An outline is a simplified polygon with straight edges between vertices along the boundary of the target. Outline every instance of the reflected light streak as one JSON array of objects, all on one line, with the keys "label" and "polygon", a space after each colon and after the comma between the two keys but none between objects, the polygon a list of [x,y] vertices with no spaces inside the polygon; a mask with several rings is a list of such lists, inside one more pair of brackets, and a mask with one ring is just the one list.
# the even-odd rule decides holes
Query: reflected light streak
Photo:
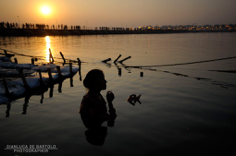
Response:
[{"label": "reflected light streak", "polygon": [[50,38],[51,37],[47,36],[45,38],[46,44],[46,48],[45,52],[46,58],[46,62],[50,62],[49,59],[50,51],[49,53],[49,48],[51,48],[50,41],[51,43]]}]

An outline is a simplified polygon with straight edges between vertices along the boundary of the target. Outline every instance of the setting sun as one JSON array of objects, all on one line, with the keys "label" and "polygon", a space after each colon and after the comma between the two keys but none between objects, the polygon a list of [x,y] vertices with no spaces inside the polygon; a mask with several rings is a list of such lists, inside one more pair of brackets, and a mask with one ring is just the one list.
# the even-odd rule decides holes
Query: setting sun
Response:
[{"label": "setting sun", "polygon": [[47,15],[51,13],[51,9],[47,6],[43,6],[41,9],[41,12],[45,15]]}]

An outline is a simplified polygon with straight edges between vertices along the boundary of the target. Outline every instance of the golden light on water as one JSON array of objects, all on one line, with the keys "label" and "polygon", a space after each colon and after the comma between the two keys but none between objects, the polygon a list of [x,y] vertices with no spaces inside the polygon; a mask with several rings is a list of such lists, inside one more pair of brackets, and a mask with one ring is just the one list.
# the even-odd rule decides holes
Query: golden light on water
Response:
[{"label": "golden light on water", "polygon": [[51,43],[50,38],[51,37],[47,36],[45,38],[46,44],[46,48],[45,52],[46,58],[46,62],[50,62],[49,58],[50,52],[49,53],[49,48],[51,48],[50,41]]},{"label": "golden light on water", "polygon": [[48,36],[46,36],[45,39],[47,43],[48,43],[52,42],[50,41],[50,37]]}]

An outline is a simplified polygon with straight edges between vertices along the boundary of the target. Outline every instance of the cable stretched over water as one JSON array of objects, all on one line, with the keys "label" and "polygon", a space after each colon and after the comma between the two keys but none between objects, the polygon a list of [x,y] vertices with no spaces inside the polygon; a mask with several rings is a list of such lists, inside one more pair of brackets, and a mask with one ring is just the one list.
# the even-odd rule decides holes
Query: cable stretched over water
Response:
[{"label": "cable stretched over water", "polygon": [[[42,56],[35,56],[23,54],[16,52],[8,50],[1,48],[0,49],[2,50],[6,50],[8,52],[18,55],[28,57],[38,58],[42,59],[44,57]],[[3,53],[3,55],[4,55],[4,54]]]},{"label": "cable stretched over water", "polygon": [[[127,68],[135,68],[150,67],[162,67],[171,66],[186,65],[192,64],[203,63],[217,61],[223,60],[232,59],[236,58],[236,56],[232,56],[232,57],[221,58],[217,59],[206,60],[200,61],[190,62],[180,63],[168,64],[158,65],[154,65],[138,66],[124,66]],[[12,52],[11,53],[23,56],[37,58],[42,59],[45,57],[43,56],[35,56],[27,55],[12,51],[7,50],[8,52]],[[72,62],[78,62],[75,60],[65,59]],[[53,57],[57,59],[61,59],[63,58]],[[4,49],[0,48],[1,50],[5,50],[7,49]]]},{"label": "cable stretched over water", "polygon": [[[18,55],[26,57],[37,58],[41,60],[45,60],[45,56],[36,56],[24,54],[17,52],[8,50],[1,48],[0,49],[1,50],[6,50],[8,52]],[[64,59],[67,60],[70,62],[77,62],[79,61],[68,59]],[[58,57],[53,57],[53,58],[58,59],[63,59]],[[0,54],[4,55],[4,53],[0,53]],[[56,61],[54,62],[58,62],[60,61]]]},{"label": "cable stretched over water", "polygon": [[169,64],[157,65],[153,65],[139,66],[125,66],[128,68],[134,68],[149,67],[161,67],[172,66],[185,65],[194,64],[201,63],[210,62],[223,60],[232,59],[236,58],[236,56],[232,56],[232,57],[221,58],[217,59],[207,60],[199,61],[191,62],[179,63]]},{"label": "cable stretched over water", "polygon": [[[44,56],[36,56],[24,54],[17,52],[8,50],[1,48],[0,49],[2,50],[6,50],[8,52],[18,55],[28,57],[36,58],[40,59],[44,59],[46,57]],[[60,59],[62,58],[54,57],[52,58]],[[3,53],[3,55],[4,55],[4,54]]]}]

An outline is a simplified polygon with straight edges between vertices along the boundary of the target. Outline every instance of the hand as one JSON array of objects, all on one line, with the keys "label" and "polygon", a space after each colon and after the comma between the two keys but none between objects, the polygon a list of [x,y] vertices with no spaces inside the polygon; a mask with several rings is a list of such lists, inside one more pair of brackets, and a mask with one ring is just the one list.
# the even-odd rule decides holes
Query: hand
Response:
[{"label": "hand", "polygon": [[110,91],[108,91],[106,96],[107,100],[108,103],[112,103],[112,102],[115,98],[114,94]]}]

